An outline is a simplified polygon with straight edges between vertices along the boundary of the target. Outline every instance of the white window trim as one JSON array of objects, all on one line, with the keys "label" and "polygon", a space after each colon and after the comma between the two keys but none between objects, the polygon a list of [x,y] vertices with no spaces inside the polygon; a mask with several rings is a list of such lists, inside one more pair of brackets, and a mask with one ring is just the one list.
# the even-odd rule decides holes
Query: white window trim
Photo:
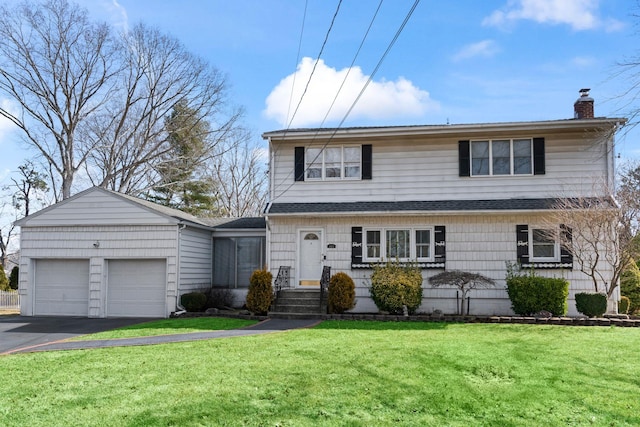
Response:
[{"label": "white window trim", "polygon": [[[509,177],[534,176],[534,167],[533,138],[529,137],[523,137],[521,138],[506,138],[484,139],[476,139],[470,141],[469,154],[470,177]],[[493,174],[493,141],[510,141],[510,174]],[[514,140],[530,140],[530,148],[531,172],[526,174],[514,174],[514,151],[513,146]],[[473,144],[480,142],[489,142],[489,174],[473,174]]]},{"label": "white window trim", "polygon": [[[389,230],[408,230],[410,233],[409,245],[410,245],[410,258],[399,258],[398,261],[405,262],[409,262],[413,261],[420,262],[435,262],[435,249],[436,245],[434,240],[435,236],[434,226],[417,227],[395,226],[388,226],[390,227],[379,228],[373,227],[367,228],[363,228],[362,236],[362,254],[364,262],[378,262],[395,261],[395,259],[385,259],[386,249],[386,232]],[[425,231],[425,230],[430,232],[430,257],[417,257],[416,231]],[[380,232],[380,252],[381,256],[378,258],[372,258],[367,256],[367,232],[376,231]]]},{"label": "white window trim", "polygon": [[[340,145],[338,146],[330,146],[319,148],[321,150],[317,160],[314,156],[314,159],[308,158],[307,153],[305,153],[305,181],[331,181],[354,180],[362,180],[362,145]],[[326,177],[325,148],[341,148],[340,177]],[[360,157],[358,165],[360,173],[354,177],[344,177],[345,169],[345,153],[344,155],[345,148],[359,148]],[[307,173],[314,161],[321,164],[321,177],[309,177]],[[318,147],[309,147],[309,149],[318,149]]]},{"label": "white window trim", "polygon": [[554,257],[535,257],[533,250],[533,234],[534,230],[550,230],[550,227],[538,226],[529,226],[528,235],[528,242],[529,258],[530,262],[561,262],[560,237],[560,229],[558,228],[555,229],[554,249]]}]

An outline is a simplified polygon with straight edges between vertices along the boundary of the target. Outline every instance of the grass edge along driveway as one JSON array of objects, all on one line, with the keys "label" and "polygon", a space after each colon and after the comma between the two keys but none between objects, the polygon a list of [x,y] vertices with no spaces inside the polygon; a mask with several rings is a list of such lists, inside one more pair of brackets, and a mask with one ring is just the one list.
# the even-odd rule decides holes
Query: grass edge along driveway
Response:
[{"label": "grass edge along driveway", "polygon": [[491,324],[453,324],[404,322],[325,321],[315,328],[258,336],[151,346],[12,355],[0,358],[0,426],[84,425],[138,426],[196,425],[297,426],[328,425],[515,426],[562,425],[631,426],[640,424],[640,363],[636,354],[640,331],[635,328],[576,327]]}]

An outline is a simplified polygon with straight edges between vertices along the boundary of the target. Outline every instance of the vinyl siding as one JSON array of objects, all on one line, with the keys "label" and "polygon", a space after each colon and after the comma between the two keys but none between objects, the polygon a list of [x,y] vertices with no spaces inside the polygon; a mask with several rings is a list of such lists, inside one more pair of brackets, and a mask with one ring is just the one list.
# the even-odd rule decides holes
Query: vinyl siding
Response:
[{"label": "vinyl siding", "polygon": [[208,288],[211,286],[212,276],[212,235],[211,231],[191,228],[186,228],[180,231],[180,287],[181,293]]},{"label": "vinyl siding", "polygon": [[77,198],[64,201],[29,218],[27,226],[72,225],[101,225],[124,224],[132,225],[151,224],[174,224],[179,222],[172,218],[166,217],[136,204],[102,191],[90,191]]},{"label": "vinyl siding", "polygon": [[[274,217],[270,219],[272,249],[269,267],[275,278],[280,265],[291,265],[292,283],[296,283],[296,264],[297,230],[302,227],[323,229],[325,234],[325,245],[334,244],[336,249],[325,248],[326,260],[325,265],[331,266],[333,274],[342,271],[350,275],[356,283],[357,304],[354,312],[377,312],[376,308],[369,296],[369,287],[372,270],[351,269],[351,227],[360,226],[371,228],[380,227],[412,227],[442,225],[446,226],[446,270],[455,269],[483,274],[497,281],[495,289],[471,291],[471,314],[493,315],[512,315],[511,305],[506,292],[506,262],[516,262],[516,224],[536,224],[541,222],[541,215],[490,215],[365,217],[321,218],[294,218]],[[446,313],[456,312],[456,289],[430,288],[427,278],[443,270],[423,270],[423,304],[418,311],[429,313],[438,308]],[[576,292],[593,291],[593,285],[588,277],[576,270],[551,269],[536,271],[542,276],[567,278],[570,282],[569,315],[576,315],[574,296]]]},{"label": "vinyl siding", "polygon": [[[176,240],[177,226],[173,225],[137,225],[112,225],[94,226],[63,226],[21,227],[21,254],[19,287],[22,305],[21,312],[25,315],[33,315],[31,293],[33,277],[30,271],[35,259],[88,259],[90,263],[89,308],[89,317],[104,317],[106,263],[107,259],[122,259],[161,258],[167,260],[167,301],[168,313],[175,310],[177,287],[177,261],[178,253]],[[94,247],[95,242],[99,242],[99,248]]]},{"label": "vinyl siding", "polygon": [[[325,141],[316,141],[311,144],[305,141],[274,142],[273,169],[272,200],[282,203],[291,202],[391,201],[418,200],[480,199],[593,195],[596,183],[605,182],[608,177],[606,143],[593,144],[593,135],[582,132],[557,132],[548,134],[540,133],[479,134],[475,137],[464,136],[464,139],[499,138],[522,138],[545,137],[546,174],[542,175],[482,177],[458,177],[458,137],[447,136],[407,137],[400,139],[359,140],[349,139],[348,144],[373,144],[373,180],[337,180],[293,182],[294,150],[296,146],[322,146]],[[336,137],[329,145],[341,145],[340,137]]]}]

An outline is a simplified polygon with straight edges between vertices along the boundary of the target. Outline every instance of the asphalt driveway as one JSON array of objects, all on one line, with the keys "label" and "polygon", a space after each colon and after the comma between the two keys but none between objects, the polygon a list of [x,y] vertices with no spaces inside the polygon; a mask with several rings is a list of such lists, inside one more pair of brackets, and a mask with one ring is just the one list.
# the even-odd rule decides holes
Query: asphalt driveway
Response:
[{"label": "asphalt driveway", "polygon": [[98,332],[149,321],[155,319],[135,318],[115,318],[97,319],[78,317],[28,317],[14,315],[0,316],[0,355],[14,350],[62,340],[77,336]]}]

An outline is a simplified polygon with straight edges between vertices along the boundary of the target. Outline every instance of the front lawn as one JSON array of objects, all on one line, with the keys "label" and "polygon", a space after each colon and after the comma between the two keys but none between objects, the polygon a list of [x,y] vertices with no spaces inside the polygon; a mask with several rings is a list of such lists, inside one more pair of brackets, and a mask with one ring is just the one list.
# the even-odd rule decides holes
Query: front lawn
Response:
[{"label": "front lawn", "polygon": [[209,317],[197,317],[195,318],[187,318],[165,319],[131,325],[116,329],[77,337],[71,339],[77,341],[128,338],[178,334],[209,331],[237,329],[252,325],[258,322],[253,320],[229,318]]},{"label": "front lawn", "polygon": [[315,328],[262,335],[162,345],[11,355],[0,358],[0,425],[7,426],[202,426],[217,425],[240,426],[400,426],[640,426],[640,359],[638,355],[640,328],[578,327],[525,325],[326,321]]}]

